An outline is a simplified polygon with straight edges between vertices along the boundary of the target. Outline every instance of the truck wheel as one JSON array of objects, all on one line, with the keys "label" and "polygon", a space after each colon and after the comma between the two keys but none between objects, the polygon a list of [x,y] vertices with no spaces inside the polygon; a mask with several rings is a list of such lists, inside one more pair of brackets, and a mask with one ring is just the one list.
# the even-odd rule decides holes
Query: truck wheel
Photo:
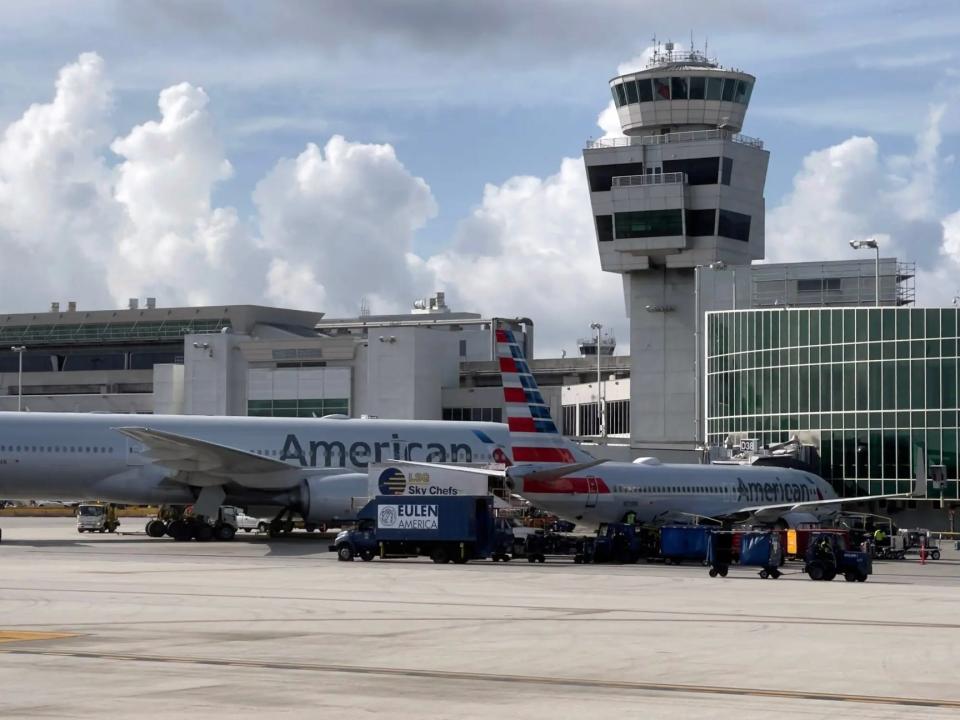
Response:
[{"label": "truck wheel", "polygon": [[726,567],[721,567],[718,571],[721,577],[726,577],[728,573],[728,568]]},{"label": "truck wheel", "polygon": [[204,522],[194,522],[192,529],[192,535],[197,541],[204,542],[212,540],[214,536],[214,528]]},{"label": "truck wheel", "polygon": [[446,548],[439,546],[434,548],[430,555],[432,562],[439,564],[444,564],[450,561],[449,555]]},{"label": "truck wheel", "polygon": [[861,572],[856,578],[857,582],[864,582],[868,579],[866,574]]},{"label": "truck wheel", "polygon": [[166,534],[167,526],[164,522],[158,519],[153,519],[147,522],[145,529],[147,535],[152,538],[157,538],[162,537]]},{"label": "truck wheel", "polygon": [[360,552],[360,556],[363,561],[368,562],[373,560],[376,554],[371,550],[367,549]]},{"label": "truck wheel", "polygon": [[837,574],[836,569],[831,568],[829,569],[825,569],[823,577],[823,581],[830,581],[834,580]]},{"label": "truck wheel", "polygon": [[81,534],[85,532],[86,531],[82,528],[78,528],[77,531]]},{"label": "truck wheel", "polygon": [[939,550],[933,550],[931,554],[931,559],[934,560],[939,560],[940,558],[940,554]]},{"label": "truck wheel", "polygon": [[346,562],[354,560],[354,554],[353,550],[350,546],[346,544],[342,544],[338,550],[338,560]]},{"label": "truck wheel", "polygon": [[759,575],[761,579],[765,579],[769,578],[769,573],[766,569],[759,571]]},{"label": "truck wheel", "polygon": [[858,579],[858,575],[852,571],[848,571],[844,573],[844,577],[845,581],[850,582],[854,582]]},{"label": "truck wheel", "polygon": [[811,563],[807,568],[807,572],[811,580],[819,581],[823,579],[824,575],[824,570],[822,566],[818,563]]},{"label": "truck wheel", "polygon": [[214,537],[220,541],[229,541],[233,540],[236,533],[236,528],[229,524],[219,524],[214,531]]},{"label": "truck wheel", "polygon": [[245,533],[249,533],[251,532],[251,528],[245,528],[243,529]]},{"label": "truck wheel", "polygon": [[260,522],[257,527],[257,531],[261,533],[266,533],[269,529],[269,525],[265,522]]},{"label": "truck wheel", "polygon": [[711,578],[715,578],[718,576],[718,572],[715,568],[711,568],[708,573]]}]

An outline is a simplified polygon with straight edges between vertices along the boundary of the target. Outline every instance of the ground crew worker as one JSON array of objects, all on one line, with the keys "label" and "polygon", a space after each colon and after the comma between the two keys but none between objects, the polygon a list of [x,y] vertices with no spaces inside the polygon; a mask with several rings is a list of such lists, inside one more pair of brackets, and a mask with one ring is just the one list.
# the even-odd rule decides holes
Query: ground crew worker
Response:
[{"label": "ground crew worker", "polygon": [[874,539],[875,543],[879,546],[885,542],[886,538],[886,534],[882,528],[877,528],[874,534]]},{"label": "ground crew worker", "polygon": [[636,512],[631,510],[626,513],[624,520],[625,524],[632,526],[636,524]]}]

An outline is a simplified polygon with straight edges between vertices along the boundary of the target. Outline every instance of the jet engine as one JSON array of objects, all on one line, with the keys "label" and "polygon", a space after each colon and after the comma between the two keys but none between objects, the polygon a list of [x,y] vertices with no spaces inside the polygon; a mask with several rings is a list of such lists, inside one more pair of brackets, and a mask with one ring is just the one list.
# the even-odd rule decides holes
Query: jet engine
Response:
[{"label": "jet engine", "polygon": [[311,477],[303,480],[300,492],[300,510],[305,521],[309,523],[330,525],[334,521],[355,519],[357,513],[366,502],[368,491],[368,475],[364,473],[345,473],[340,475]]}]

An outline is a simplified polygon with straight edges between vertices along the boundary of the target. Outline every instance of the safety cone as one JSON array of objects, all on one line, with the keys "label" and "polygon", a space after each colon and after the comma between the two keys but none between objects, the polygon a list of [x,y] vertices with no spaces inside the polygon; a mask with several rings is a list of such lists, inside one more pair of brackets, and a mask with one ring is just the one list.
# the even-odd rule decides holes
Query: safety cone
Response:
[{"label": "safety cone", "polygon": [[924,541],[921,541],[920,552],[920,564],[925,566],[926,562],[926,545]]}]

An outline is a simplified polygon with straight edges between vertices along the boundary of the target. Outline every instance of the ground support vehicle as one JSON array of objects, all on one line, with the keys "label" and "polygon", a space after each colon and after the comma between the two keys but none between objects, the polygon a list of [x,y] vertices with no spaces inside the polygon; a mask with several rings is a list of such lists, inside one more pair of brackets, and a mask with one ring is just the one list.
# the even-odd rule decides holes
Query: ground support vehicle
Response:
[{"label": "ground support vehicle", "polygon": [[494,562],[501,561],[507,562],[518,553],[516,545],[518,539],[515,535],[513,522],[512,518],[502,517],[498,516],[495,520],[492,559]]},{"label": "ground support vehicle", "polygon": [[548,557],[552,559],[571,560],[578,563],[583,562],[584,549],[583,544],[585,537],[568,533],[544,531],[538,531],[528,534],[525,538],[522,553],[529,563],[539,562],[544,563]]},{"label": "ground support vehicle", "polygon": [[908,530],[901,530],[900,535],[904,538],[905,548],[904,555],[909,554],[919,556],[923,556],[924,559],[939,560],[941,555],[940,541],[932,536],[929,530],[925,529],[912,529]]},{"label": "ground support vehicle", "polygon": [[90,532],[109,533],[114,533],[120,525],[115,505],[105,503],[80,503],[77,508],[77,527],[78,533]]},{"label": "ground support vehicle", "polygon": [[783,532],[786,537],[785,556],[789,559],[804,559],[813,537],[822,533],[831,533],[839,535],[843,540],[846,546],[852,546],[850,531],[845,528],[825,528],[805,527],[796,529],[788,529]]},{"label": "ground support vehicle", "polygon": [[679,564],[685,561],[704,562],[707,556],[707,544],[708,538],[713,529],[707,526],[693,525],[677,525],[673,526],[665,526],[660,529],[660,556],[668,563]]},{"label": "ground support vehicle", "polygon": [[600,525],[595,538],[585,539],[582,544],[582,549],[579,554],[581,562],[596,563],[634,563],[645,554],[645,548],[644,535],[640,528],[632,524],[624,523],[605,523]]},{"label": "ground support vehicle", "polygon": [[472,559],[490,558],[493,553],[495,540],[493,496],[378,496],[366,504],[358,513],[357,528],[339,532],[329,550],[336,552],[340,561],[352,561],[356,556],[362,559],[428,556],[436,563],[464,563]]},{"label": "ground support vehicle", "polygon": [[887,536],[885,544],[879,545],[874,541],[866,540],[867,548],[874,558],[886,560],[899,559],[904,559],[907,553],[906,538],[901,534]]},{"label": "ground support vehicle", "polygon": [[814,534],[806,553],[804,571],[813,580],[831,581],[840,573],[849,582],[864,582],[872,572],[872,560],[869,554],[862,551],[855,551],[847,549],[845,537],[835,533],[826,532]]},{"label": "ground support vehicle", "polygon": [[710,566],[709,575],[713,577],[726,577],[732,564],[742,567],[760,567],[759,576],[763,579],[771,578],[776,579],[782,574],[779,568],[784,563],[783,545],[781,532],[777,530],[767,531],[711,531],[707,537],[707,562]]}]

